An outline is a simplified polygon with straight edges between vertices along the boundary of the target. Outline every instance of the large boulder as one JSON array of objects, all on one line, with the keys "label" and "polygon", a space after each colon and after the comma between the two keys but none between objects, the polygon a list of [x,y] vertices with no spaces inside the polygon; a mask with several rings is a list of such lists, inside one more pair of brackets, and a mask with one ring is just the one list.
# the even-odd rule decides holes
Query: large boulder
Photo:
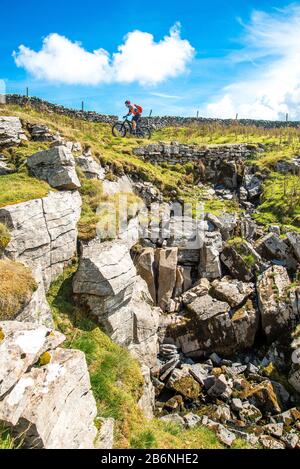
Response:
[{"label": "large boulder", "polygon": [[263,266],[263,262],[260,256],[253,248],[250,243],[245,240],[237,238],[234,238],[225,244],[222,251],[221,256],[222,261],[228,269],[231,275],[242,281],[247,282],[251,281],[253,278],[255,273],[260,271]]},{"label": "large boulder", "polygon": [[233,311],[227,302],[220,301],[208,294],[204,294],[188,304],[185,313],[178,315],[177,321],[171,323],[169,328],[167,328],[166,336],[171,337],[187,356],[194,357],[200,357],[215,352],[225,355],[229,355],[237,351],[245,349],[253,345],[258,327],[259,319],[258,313],[254,307],[251,300],[246,301],[244,305]]},{"label": "large boulder", "polygon": [[246,189],[249,200],[252,200],[258,198],[262,192],[262,188],[263,180],[260,175],[251,173],[250,171],[245,170],[245,173],[243,179],[243,186]]},{"label": "large boulder", "polygon": [[93,448],[97,432],[94,422],[97,413],[96,404],[91,391],[91,386],[84,353],[77,350],[55,348],[65,338],[60,334],[40,326],[15,322],[0,323],[4,338],[0,341],[1,381],[0,421],[11,427],[14,434],[21,439],[22,445],[29,448],[68,449]]},{"label": "large boulder", "polygon": [[233,236],[237,225],[238,220],[236,214],[233,214],[224,212],[219,215],[215,215],[211,213],[207,213],[206,215],[206,219],[209,223],[213,225],[214,229],[218,229],[219,230],[221,234],[223,239],[226,240]]},{"label": "large boulder", "polygon": [[236,307],[244,303],[247,298],[254,292],[254,283],[245,283],[229,277],[224,277],[220,280],[216,280],[212,282],[211,289],[211,293],[213,296],[221,301],[225,301],[232,307]]},{"label": "large boulder", "polygon": [[119,241],[114,241],[101,243],[94,241],[82,246],[81,257],[79,267],[73,282],[73,292],[80,301],[86,304],[110,337],[119,344],[128,347],[143,363],[153,366],[157,352],[157,334],[159,313],[154,307],[146,283],[137,274],[127,245]]},{"label": "large boulder", "polygon": [[60,333],[39,325],[28,323],[23,323],[16,321],[1,321],[0,326],[0,398],[6,394],[19,380],[22,376],[33,364],[37,362],[39,357],[45,352],[58,346],[64,341],[64,336]]},{"label": "large boulder", "polygon": [[155,253],[156,263],[158,266],[158,280],[157,303],[161,308],[163,310],[167,310],[169,302],[172,298],[176,283],[177,259],[178,249],[174,247],[173,248],[157,249]]},{"label": "large boulder", "polygon": [[69,148],[64,145],[58,145],[48,149],[34,154],[27,158],[27,165],[31,174],[35,177],[46,181],[54,188],[62,190],[72,190],[80,188],[80,182],[75,170],[75,160]]},{"label": "large boulder", "polygon": [[290,289],[291,283],[287,272],[285,268],[281,266],[273,266],[268,269],[258,278],[257,285],[258,302],[261,314],[262,327],[269,342],[271,342],[280,337],[281,334],[286,334],[288,328],[292,326],[295,321],[299,320],[299,312],[297,303],[293,302],[293,293],[294,289]]},{"label": "large boulder", "polygon": [[203,245],[200,250],[200,255],[199,272],[200,276],[210,279],[215,279],[221,277],[222,273],[221,268],[220,258],[220,254],[222,250],[222,235],[218,232],[206,232],[205,235]]},{"label": "large boulder", "polygon": [[57,276],[61,274],[64,268],[71,260],[76,251],[77,237],[77,223],[80,217],[81,207],[81,198],[78,192],[51,192],[47,197],[0,208],[0,222],[4,222],[10,231],[11,240],[4,250],[4,255],[10,259],[20,261],[34,270],[38,268],[42,270],[44,282],[46,289]]},{"label": "large boulder", "polygon": [[6,147],[20,144],[22,140],[27,140],[27,138],[23,131],[20,119],[18,117],[14,117],[0,116],[0,147]]},{"label": "large boulder", "polygon": [[84,155],[76,158],[76,162],[83,172],[86,178],[90,179],[94,179],[103,180],[105,176],[105,171],[103,167],[91,156],[84,156]]},{"label": "large boulder", "polygon": [[4,156],[0,154],[0,176],[10,174],[14,172],[16,172],[15,171],[11,166]]},{"label": "large boulder", "polygon": [[292,255],[289,247],[285,241],[281,239],[277,233],[271,232],[256,241],[255,246],[256,251],[263,257],[269,260],[276,261],[280,261],[283,266],[289,269],[296,269],[297,265],[297,261],[295,259]]}]

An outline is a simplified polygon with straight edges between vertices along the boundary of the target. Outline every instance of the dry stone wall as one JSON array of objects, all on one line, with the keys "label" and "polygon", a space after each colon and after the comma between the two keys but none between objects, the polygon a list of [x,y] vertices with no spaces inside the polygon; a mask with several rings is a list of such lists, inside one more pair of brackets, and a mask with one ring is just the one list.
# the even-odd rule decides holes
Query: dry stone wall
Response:
[{"label": "dry stone wall", "polygon": [[[238,123],[239,125],[250,126],[248,125],[264,128],[298,127],[300,123],[299,121],[293,121],[289,122],[281,121],[242,119],[237,120],[233,119],[220,119],[200,117],[161,116],[154,116],[152,117],[145,117],[141,120],[147,124],[156,129],[173,126],[200,126],[204,124],[215,124],[227,126]],[[10,94],[5,96],[7,104],[14,104],[22,106],[29,105],[36,109],[50,112],[54,112],[72,117],[77,117],[88,121],[112,124],[119,118],[113,115],[103,115],[93,111],[82,111],[73,109],[69,109],[63,106],[53,104],[35,97],[28,97],[15,94]]]}]

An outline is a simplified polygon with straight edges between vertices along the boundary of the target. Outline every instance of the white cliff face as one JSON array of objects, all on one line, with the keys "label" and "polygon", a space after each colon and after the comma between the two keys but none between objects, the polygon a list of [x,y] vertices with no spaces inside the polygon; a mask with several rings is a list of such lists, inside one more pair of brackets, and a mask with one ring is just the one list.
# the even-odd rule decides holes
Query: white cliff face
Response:
[{"label": "white cliff face", "polygon": [[33,270],[41,269],[46,290],[52,281],[60,274],[76,252],[77,234],[77,223],[79,219],[81,210],[81,198],[78,192],[65,191],[67,192],[51,192],[47,197],[1,208],[0,213],[0,221],[5,223],[10,230],[11,240],[4,252],[5,257],[24,263]]},{"label": "white cliff face", "polygon": [[[0,420],[13,427],[14,434],[21,435],[24,439],[23,445],[30,448],[67,449],[94,448],[94,441],[97,435],[97,430],[94,423],[97,412],[95,400],[92,394],[88,371],[83,351],[57,348],[64,339],[63,335],[46,327],[33,324],[7,321],[0,323],[1,336],[0,345]],[[38,366],[38,359],[46,350],[49,358],[49,364]]]},{"label": "white cliff face", "polygon": [[157,331],[159,314],[158,309],[154,307],[146,283],[138,276],[130,255],[129,249],[126,243],[118,241],[100,243],[93,241],[82,246],[82,252],[78,270],[74,278],[73,287],[74,294],[88,305],[92,313],[98,320],[109,336],[120,345],[128,347],[141,362],[151,366],[155,363],[158,347]]}]

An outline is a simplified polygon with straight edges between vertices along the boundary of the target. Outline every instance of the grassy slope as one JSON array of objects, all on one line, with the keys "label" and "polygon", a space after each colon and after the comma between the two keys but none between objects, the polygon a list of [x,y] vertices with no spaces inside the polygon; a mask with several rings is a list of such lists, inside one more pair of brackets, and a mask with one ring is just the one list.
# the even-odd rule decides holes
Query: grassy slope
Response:
[{"label": "grassy slope", "polygon": [[[66,335],[67,339],[63,346],[70,348],[77,348],[85,352],[90,373],[92,389],[97,403],[98,416],[116,418],[115,447],[123,448],[223,448],[213,433],[206,428],[200,427],[189,430],[182,430],[178,426],[165,423],[155,419],[149,421],[145,419],[137,405],[137,401],[141,395],[143,380],[138,363],[131,357],[128,351],[113,343],[100,329],[95,323],[88,319],[86,313],[71,301],[72,293],[72,277],[76,269],[76,264],[66,270],[63,275],[53,283],[48,294],[48,300],[52,309],[56,327]],[[236,448],[245,447],[245,443],[238,439],[235,444]]]}]

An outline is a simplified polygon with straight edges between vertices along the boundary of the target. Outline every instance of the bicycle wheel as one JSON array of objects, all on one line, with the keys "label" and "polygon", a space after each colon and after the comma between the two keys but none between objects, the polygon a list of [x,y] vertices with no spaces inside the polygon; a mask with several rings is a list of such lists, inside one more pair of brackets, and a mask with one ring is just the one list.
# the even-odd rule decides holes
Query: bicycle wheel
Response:
[{"label": "bicycle wheel", "polygon": [[112,134],[116,137],[125,137],[126,135],[127,130],[124,124],[120,122],[118,122],[114,124],[112,128]]},{"label": "bicycle wheel", "polygon": [[137,130],[137,136],[141,138],[148,139],[152,138],[151,137],[151,132],[149,128],[147,127],[139,127]]}]

